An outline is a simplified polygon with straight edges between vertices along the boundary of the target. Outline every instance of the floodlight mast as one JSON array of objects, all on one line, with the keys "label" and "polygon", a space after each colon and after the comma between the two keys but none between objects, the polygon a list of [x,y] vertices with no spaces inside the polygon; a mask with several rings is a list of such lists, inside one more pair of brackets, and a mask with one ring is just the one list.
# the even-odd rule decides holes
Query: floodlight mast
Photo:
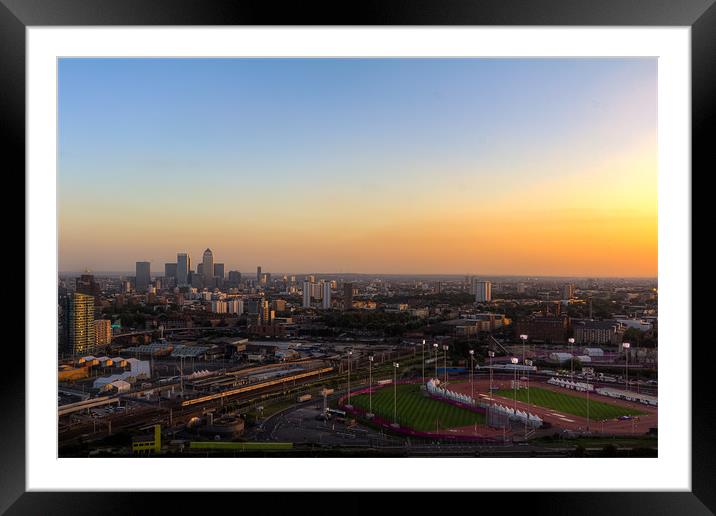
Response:
[{"label": "floodlight mast", "polygon": [[425,339],[423,339],[421,348],[422,354],[422,384],[425,385]]},{"label": "floodlight mast", "polygon": [[628,370],[628,363],[629,353],[630,343],[626,342],[625,341],[622,345],[622,346],[625,350],[626,361],[625,366],[625,380],[626,390],[629,391]]},{"label": "floodlight mast", "polygon": [[372,364],[374,360],[374,356],[369,354],[368,358],[369,362],[369,412],[368,417],[372,417],[373,416],[372,409]]},{"label": "floodlight mast", "polygon": [[349,350],[348,355],[348,402],[347,406],[352,408],[351,401],[351,387],[350,383],[351,379],[351,362],[352,350]]},{"label": "floodlight mast", "polygon": [[574,359],[573,346],[575,342],[575,338],[569,338],[568,341],[570,345],[570,353],[571,373],[571,380],[574,381]]},{"label": "floodlight mast", "polygon": [[433,346],[435,349],[435,354],[436,352],[435,359],[435,378],[437,381],[438,377],[438,344],[434,342]]},{"label": "floodlight mast", "polygon": [[528,335],[524,334],[521,334],[520,337],[521,341],[522,339],[523,354],[523,358],[522,356],[523,362],[523,364],[526,358],[526,340],[528,339]]},{"label": "floodlight mast", "polygon": [[397,370],[399,366],[399,362],[395,362],[393,363],[394,369],[394,425],[398,426],[397,425]]},{"label": "floodlight mast", "polygon": [[446,362],[447,353],[448,349],[448,345],[443,345],[444,355],[444,365],[445,381],[446,385],[448,381],[448,376]]},{"label": "floodlight mast", "polygon": [[470,359],[470,372],[471,394],[471,399],[474,404],[474,368],[473,364],[474,354],[474,350],[470,349],[469,351]]},{"label": "floodlight mast", "polygon": [[513,377],[513,407],[516,413],[516,399],[517,381],[516,374],[517,370],[518,358],[512,356],[511,361],[513,365],[514,376]]}]

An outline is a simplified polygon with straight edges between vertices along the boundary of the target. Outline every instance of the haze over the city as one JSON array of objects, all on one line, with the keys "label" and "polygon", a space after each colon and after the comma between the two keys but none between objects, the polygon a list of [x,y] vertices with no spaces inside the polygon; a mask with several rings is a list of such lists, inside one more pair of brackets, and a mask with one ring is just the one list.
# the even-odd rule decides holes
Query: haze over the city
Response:
[{"label": "haze over the city", "polygon": [[252,272],[260,264],[265,271],[588,276],[657,276],[657,60],[650,59],[195,59],[61,59],[59,66],[59,155],[58,188],[59,271],[131,271],[135,261],[148,260],[156,271],[185,251],[197,262],[207,246],[227,268]]}]

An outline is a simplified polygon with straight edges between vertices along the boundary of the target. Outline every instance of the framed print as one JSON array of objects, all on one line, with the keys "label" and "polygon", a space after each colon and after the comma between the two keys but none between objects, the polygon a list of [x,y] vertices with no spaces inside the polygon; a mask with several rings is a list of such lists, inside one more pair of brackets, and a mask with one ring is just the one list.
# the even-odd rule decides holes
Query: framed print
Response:
[{"label": "framed print", "polygon": [[559,501],[568,513],[683,511],[703,515],[713,510],[713,412],[706,369],[713,351],[691,345],[691,174],[712,155],[706,133],[713,121],[714,10],[712,2],[579,4],[544,1],[525,9],[509,3],[369,5],[347,20],[329,8],[273,12],[252,4],[145,4],[65,2],[25,4],[2,0],[2,88],[9,152],[26,173],[27,218],[25,374],[16,366],[6,375],[5,400],[2,506],[10,514],[70,512],[90,509],[100,491],[114,502],[105,512],[127,512],[141,491],[346,491],[356,502],[361,491],[528,492],[533,510],[548,511]]}]

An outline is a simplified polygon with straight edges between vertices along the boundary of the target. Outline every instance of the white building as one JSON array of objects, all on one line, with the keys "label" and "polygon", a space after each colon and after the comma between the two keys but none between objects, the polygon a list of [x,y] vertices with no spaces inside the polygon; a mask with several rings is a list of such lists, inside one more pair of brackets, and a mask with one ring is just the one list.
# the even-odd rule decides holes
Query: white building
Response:
[{"label": "white building", "polygon": [[311,290],[312,290],[311,286],[312,284],[308,281],[304,281],[303,284],[303,305],[302,303],[303,308],[310,308],[311,304]]},{"label": "white building", "polygon": [[321,285],[323,286],[322,299],[322,309],[331,309],[331,285],[329,282],[325,282]]}]

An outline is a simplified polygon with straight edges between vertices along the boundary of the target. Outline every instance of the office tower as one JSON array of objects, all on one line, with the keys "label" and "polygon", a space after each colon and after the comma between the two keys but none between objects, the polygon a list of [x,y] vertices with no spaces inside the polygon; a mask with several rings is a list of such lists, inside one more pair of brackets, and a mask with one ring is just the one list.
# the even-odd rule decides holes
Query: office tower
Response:
[{"label": "office tower", "polygon": [[100,285],[96,282],[92,274],[82,274],[76,281],[76,292],[94,296],[95,303],[98,307],[101,294],[101,289]]},{"label": "office tower", "polygon": [[306,279],[303,283],[303,308],[310,308],[311,304],[311,283]]},{"label": "office tower", "polygon": [[574,298],[574,285],[572,284],[565,284],[562,288],[562,295],[561,299],[564,300],[570,300]]},{"label": "office tower", "polygon": [[94,300],[94,296],[75,292],[68,299],[67,313],[68,327],[68,340],[70,351],[73,355],[85,355],[94,352],[95,348]]},{"label": "office tower", "polygon": [[348,310],[352,309],[353,297],[353,283],[347,282],[343,284],[343,309]]},{"label": "office tower", "polygon": [[176,263],[165,263],[165,272],[164,276],[167,278],[177,278],[178,264]]},{"label": "office tower", "polygon": [[151,280],[150,273],[150,262],[136,262],[135,289],[139,292],[144,293],[146,292]]},{"label": "office tower", "polygon": [[223,263],[215,263],[214,266],[213,271],[214,277],[218,278],[221,280],[223,280],[225,276],[225,267]]},{"label": "office tower", "polygon": [[96,348],[107,346],[111,343],[112,339],[111,326],[111,321],[108,319],[100,319],[94,321],[95,331],[95,344]]},{"label": "office tower", "polygon": [[185,286],[189,284],[189,279],[188,275],[191,268],[190,260],[189,256],[185,253],[178,253],[177,256],[177,274],[176,272],[177,284],[179,286]]},{"label": "office tower", "polygon": [[257,282],[260,282],[261,280],[262,270],[261,266],[258,266],[257,269]]},{"label": "office tower", "polygon": [[[197,271],[196,273],[190,271],[189,275],[189,279],[191,287],[199,289],[203,287],[203,281],[201,273]],[[199,266],[202,264],[198,264]]]},{"label": "office tower", "polygon": [[315,283],[315,275],[308,275],[305,279],[311,283]]},{"label": "office tower", "polygon": [[203,252],[202,269],[202,274],[204,281],[204,285],[208,287],[213,286],[214,263],[212,251],[208,248]]},{"label": "office tower", "polygon": [[325,282],[321,285],[323,286],[322,299],[322,309],[331,309],[331,287],[330,282]]},{"label": "office tower", "polygon": [[203,263],[198,263],[197,266],[197,275],[203,277]]},{"label": "office tower", "polygon": [[473,279],[473,286],[475,294],[475,302],[487,302],[491,301],[491,288],[492,286],[490,281],[480,281],[476,279]]},{"label": "office tower", "polygon": [[241,273],[238,271],[229,271],[228,274],[228,280],[231,285],[238,286],[238,285],[241,281]]}]

